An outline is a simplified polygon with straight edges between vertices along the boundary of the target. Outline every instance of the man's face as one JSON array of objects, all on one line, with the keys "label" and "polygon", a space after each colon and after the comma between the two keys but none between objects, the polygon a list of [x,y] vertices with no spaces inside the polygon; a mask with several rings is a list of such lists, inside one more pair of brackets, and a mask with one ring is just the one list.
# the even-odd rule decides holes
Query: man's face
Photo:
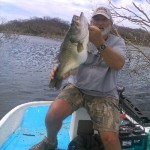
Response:
[{"label": "man's face", "polygon": [[106,18],[105,16],[101,15],[97,15],[93,17],[91,21],[91,25],[97,26],[102,32],[101,32],[103,36],[109,35],[107,34],[111,31],[112,25],[112,21]]}]

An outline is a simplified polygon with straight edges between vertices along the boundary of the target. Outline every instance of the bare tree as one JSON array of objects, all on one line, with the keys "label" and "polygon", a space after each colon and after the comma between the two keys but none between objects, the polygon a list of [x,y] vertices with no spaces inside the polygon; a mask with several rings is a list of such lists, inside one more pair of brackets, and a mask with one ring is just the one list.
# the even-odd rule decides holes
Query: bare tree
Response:
[{"label": "bare tree", "polygon": [[[136,3],[132,2],[133,10],[130,9],[132,8],[122,7],[124,6],[117,7],[116,4],[115,6],[111,0],[107,0],[109,1],[109,4],[112,10],[112,13],[113,17],[122,19],[122,21],[125,20],[127,20],[137,25],[141,28],[147,31],[148,32],[150,32],[150,20],[149,16],[144,10],[141,5],[137,5]],[[146,0],[147,4],[148,5],[150,6],[150,4],[149,0]],[[148,6],[147,7],[148,9]]]},{"label": "bare tree", "polygon": [[16,41],[18,39],[19,35],[14,33],[15,32],[12,32],[15,27],[16,26],[12,26],[10,27],[5,24],[7,24],[4,18],[0,17],[0,23],[1,21],[0,28],[0,46],[5,43],[12,42]]},{"label": "bare tree", "polygon": [[[111,9],[112,15],[114,19],[119,20],[119,22],[128,21],[131,23],[136,25],[137,26],[141,29],[147,34],[150,36],[150,20],[149,16],[141,5],[135,4],[137,3],[132,2],[132,5],[133,9],[121,6],[117,7],[111,0],[107,0],[109,1],[109,5]],[[140,41],[137,42],[138,44],[133,43],[130,39],[138,40],[136,39],[139,37],[137,37],[132,33],[129,32],[128,35],[132,38],[125,38],[125,40],[128,46],[127,49],[127,54],[130,65],[133,64],[132,67],[129,68],[132,73],[140,73],[141,71],[141,70],[150,68],[150,53],[147,51],[150,51],[148,47],[146,49],[144,46],[144,42],[149,40],[143,34],[140,40]],[[150,1],[148,0],[146,0],[145,3],[150,6]],[[121,34],[117,31],[117,27],[115,30],[118,35],[119,37],[120,35]],[[149,8],[148,5],[147,8]],[[143,46],[141,46],[142,44]]]}]

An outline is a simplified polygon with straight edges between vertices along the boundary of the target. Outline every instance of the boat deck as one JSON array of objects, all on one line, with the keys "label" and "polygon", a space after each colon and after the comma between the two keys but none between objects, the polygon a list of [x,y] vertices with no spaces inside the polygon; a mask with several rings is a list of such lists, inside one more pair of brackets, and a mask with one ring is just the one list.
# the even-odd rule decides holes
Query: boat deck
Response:
[{"label": "boat deck", "polygon": [[[32,106],[27,104],[22,106],[21,106],[14,110],[7,116],[6,115],[7,120],[9,116],[9,120],[3,124],[3,128],[0,130],[1,132],[1,138],[5,136],[5,132],[7,136],[7,130],[9,134],[11,130],[11,127],[15,127],[19,124],[16,125],[16,123],[19,123],[19,117],[22,118],[22,115],[19,114],[24,114],[24,116],[19,127],[13,132],[5,142],[4,138],[5,143],[1,142],[4,144],[0,147],[0,150],[27,150],[34,145],[44,139],[46,135],[45,121],[45,116],[48,110],[49,106],[50,105],[36,105]],[[58,139],[58,146],[57,150],[67,150],[68,145],[70,141],[69,132],[70,127],[71,119],[74,120],[73,124],[72,125],[76,125],[74,124],[78,122],[77,119],[81,119],[80,117],[83,115],[85,120],[86,120],[85,114],[83,112],[79,111],[78,110],[79,115],[76,114],[68,117],[63,121],[63,124],[61,130],[59,131],[57,139]],[[137,135],[131,134],[128,136],[122,137],[122,149],[125,150],[129,150],[133,149],[140,150],[146,150],[147,140],[147,133],[142,133],[141,135]],[[74,121],[75,117],[76,115],[81,116],[77,118]],[[150,127],[148,127],[144,129],[148,130],[146,131],[150,130]],[[15,115],[16,111],[18,115]],[[147,150],[149,149],[149,146],[148,146]],[[148,140],[148,145],[149,145],[149,141]],[[73,127],[75,130],[75,126]],[[24,112],[26,109],[25,113]],[[7,129],[8,126],[8,130]]]},{"label": "boat deck", "polygon": [[[2,146],[0,149],[1,150],[27,150],[35,144],[42,140],[46,135],[45,121],[44,123],[46,113],[48,110],[48,106],[32,106],[33,107],[29,107],[26,111],[24,117],[20,126],[8,139]],[[58,147],[58,149],[62,150],[66,150],[69,142],[69,128],[70,126],[71,116],[70,116],[66,118],[63,123],[63,126],[59,132],[57,137],[59,142]],[[38,109],[36,108],[38,107]],[[12,124],[13,126],[13,123]]]}]

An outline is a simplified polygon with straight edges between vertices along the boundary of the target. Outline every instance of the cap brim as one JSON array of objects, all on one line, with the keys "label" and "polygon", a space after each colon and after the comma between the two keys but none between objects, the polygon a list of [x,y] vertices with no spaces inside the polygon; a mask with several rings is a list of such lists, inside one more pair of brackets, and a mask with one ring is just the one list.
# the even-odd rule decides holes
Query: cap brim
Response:
[{"label": "cap brim", "polygon": [[92,18],[98,15],[102,15],[106,17],[107,19],[111,19],[110,16],[106,15],[108,14],[102,13],[97,13],[93,15]]}]

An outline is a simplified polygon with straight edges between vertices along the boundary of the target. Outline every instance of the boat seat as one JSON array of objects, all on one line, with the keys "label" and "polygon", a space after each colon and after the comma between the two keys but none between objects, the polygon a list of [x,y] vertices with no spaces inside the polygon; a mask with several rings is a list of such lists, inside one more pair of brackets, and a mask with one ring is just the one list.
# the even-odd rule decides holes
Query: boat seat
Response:
[{"label": "boat seat", "polygon": [[72,118],[71,121],[69,135],[70,133],[70,141],[72,141],[77,135],[78,126],[79,120],[91,120],[90,117],[85,108],[81,107],[83,108],[80,108],[72,114]]}]

